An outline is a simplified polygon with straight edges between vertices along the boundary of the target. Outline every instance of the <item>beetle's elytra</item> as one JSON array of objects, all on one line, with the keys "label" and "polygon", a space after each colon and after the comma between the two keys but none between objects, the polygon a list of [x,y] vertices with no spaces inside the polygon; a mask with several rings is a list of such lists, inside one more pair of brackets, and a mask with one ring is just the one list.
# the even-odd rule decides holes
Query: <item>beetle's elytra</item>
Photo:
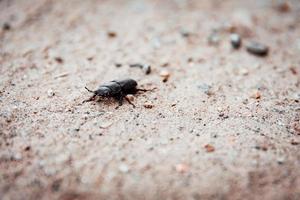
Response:
[{"label": "beetle's elytra", "polygon": [[139,91],[149,91],[145,89],[138,89],[137,86],[138,85],[136,81],[132,79],[125,79],[123,80],[114,80],[112,81],[99,86],[98,90],[93,91],[85,87],[89,92],[93,93],[93,96],[82,102],[94,101],[97,96],[102,97],[111,97],[115,99],[119,102],[119,106],[121,106],[124,98],[134,107],[136,106],[127,98],[126,99],[126,95],[130,94],[134,94],[138,92]]}]

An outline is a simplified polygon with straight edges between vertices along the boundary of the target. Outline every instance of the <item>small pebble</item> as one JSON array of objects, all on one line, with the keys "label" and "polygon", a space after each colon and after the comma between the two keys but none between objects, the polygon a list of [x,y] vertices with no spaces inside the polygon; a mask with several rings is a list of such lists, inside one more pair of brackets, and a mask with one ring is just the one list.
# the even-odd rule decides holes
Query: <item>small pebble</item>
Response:
[{"label": "small pebble", "polygon": [[100,127],[100,128],[105,129],[110,127],[113,123],[111,122],[105,122],[101,124]]},{"label": "small pebble", "polygon": [[31,150],[31,146],[27,146],[23,149],[26,151],[27,151]]},{"label": "small pebble", "polygon": [[154,107],[154,105],[152,103],[148,102],[144,104],[144,107],[150,109]]},{"label": "small pebble", "polygon": [[137,63],[135,64],[131,64],[128,66],[132,67],[136,67],[140,68],[144,71],[146,75],[151,73],[151,66],[147,64],[141,64]]},{"label": "small pebble", "polygon": [[241,44],[242,43],[241,38],[238,34],[234,33],[230,35],[230,41],[233,48],[236,49],[240,48]]},{"label": "small pebble", "polygon": [[261,56],[267,56],[269,49],[266,45],[256,42],[252,41],[253,42],[248,43],[246,47],[247,51],[252,54],[254,55]]},{"label": "small pebble", "polygon": [[207,144],[203,147],[206,149],[206,152],[214,152],[215,150],[214,146],[210,145],[211,144]]},{"label": "small pebble", "polygon": [[265,151],[269,150],[268,149],[268,145],[266,144],[260,144],[262,145],[257,145],[256,144],[255,149]]},{"label": "small pebble", "polygon": [[183,28],[180,32],[180,33],[183,38],[187,38],[191,35],[190,32],[184,29]]},{"label": "small pebble", "polygon": [[108,37],[113,38],[117,36],[116,32],[111,31],[110,30],[107,34]]},{"label": "small pebble", "polygon": [[151,72],[151,66],[146,64],[142,66],[144,67],[142,68],[146,75],[150,74]]},{"label": "small pebble", "polygon": [[165,62],[161,64],[161,67],[168,67],[169,65],[169,63],[167,62]]},{"label": "small pebble", "polygon": [[136,63],[128,65],[131,67],[137,67],[142,69],[143,67],[143,65],[138,63]]},{"label": "small pebble", "polygon": [[126,164],[122,164],[120,165],[119,166],[119,171],[125,173],[129,172],[129,168]]},{"label": "small pebble", "polygon": [[297,67],[291,67],[289,68],[291,72],[293,75],[297,75],[298,73],[298,72],[296,68]]},{"label": "small pebble", "polygon": [[241,68],[239,72],[241,75],[246,76],[249,74],[249,70],[245,68]]},{"label": "small pebble", "polygon": [[115,63],[115,67],[119,68],[123,66],[122,65],[121,63]]},{"label": "small pebble", "polygon": [[277,160],[278,165],[279,164],[283,164],[285,161],[286,160],[285,157],[281,156],[283,157],[278,157]]},{"label": "small pebble", "polygon": [[202,90],[205,94],[209,96],[213,95],[212,86],[205,83],[202,84],[197,86],[198,88]]},{"label": "small pebble", "polygon": [[3,30],[6,31],[10,30],[11,28],[10,24],[8,23],[4,23],[2,27]]},{"label": "small pebble", "polygon": [[61,64],[65,61],[60,57],[56,57],[54,58],[57,63]]},{"label": "small pebble", "polygon": [[219,45],[220,39],[219,35],[218,35],[217,31],[213,30],[215,31],[211,31],[213,32],[208,36],[208,44],[211,45],[215,46]]},{"label": "small pebble", "polygon": [[51,89],[47,91],[48,97],[51,97],[55,95],[54,91]]},{"label": "small pebble", "polygon": [[300,93],[296,93],[292,95],[294,96],[292,98],[295,100],[299,101],[300,99]]},{"label": "small pebble", "polygon": [[170,76],[170,73],[166,70],[164,70],[160,72],[160,76],[162,77],[162,81],[165,82],[167,82]]},{"label": "small pebble", "polygon": [[193,63],[194,59],[191,57],[190,56],[187,60],[188,63]]},{"label": "small pebble", "polygon": [[291,6],[290,6],[289,2],[285,1],[281,2],[277,5],[277,10],[280,12],[285,13],[290,11],[291,10]]},{"label": "small pebble", "polygon": [[255,90],[251,96],[252,98],[256,99],[260,99],[261,97],[261,93],[257,90]]},{"label": "small pebble", "polygon": [[296,145],[300,144],[300,141],[296,140],[297,139],[292,139],[291,142],[292,145]]}]

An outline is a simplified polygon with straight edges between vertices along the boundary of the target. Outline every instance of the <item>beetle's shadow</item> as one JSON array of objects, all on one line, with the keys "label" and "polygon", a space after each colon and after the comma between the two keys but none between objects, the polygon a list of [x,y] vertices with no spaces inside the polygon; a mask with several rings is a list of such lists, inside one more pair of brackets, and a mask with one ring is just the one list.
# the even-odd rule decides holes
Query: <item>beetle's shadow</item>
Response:
[{"label": "beetle's shadow", "polygon": [[112,97],[102,97],[93,101],[94,103],[94,105],[96,105],[104,107],[117,109],[123,106],[127,105],[127,102],[123,100],[123,103],[120,107],[118,100]]},{"label": "beetle's shadow", "polygon": [[[119,105],[119,100],[113,97],[102,97],[96,96],[95,98],[87,101],[88,102],[92,102],[92,104],[104,107],[112,107],[116,109],[123,106],[130,105],[130,103],[129,104],[128,99],[126,102],[126,97],[123,98],[123,104],[121,105]],[[132,94],[133,95],[136,97],[140,97],[139,96],[145,97],[145,91],[138,91]],[[136,107],[134,103],[131,104],[134,108]],[[147,91],[149,91],[148,89]]]},{"label": "beetle's shadow", "polygon": [[109,97],[101,97],[96,98],[93,102],[97,105],[110,106],[117,106],[118,104],[117,100],[115,98],[111,97],[107,98]]}]

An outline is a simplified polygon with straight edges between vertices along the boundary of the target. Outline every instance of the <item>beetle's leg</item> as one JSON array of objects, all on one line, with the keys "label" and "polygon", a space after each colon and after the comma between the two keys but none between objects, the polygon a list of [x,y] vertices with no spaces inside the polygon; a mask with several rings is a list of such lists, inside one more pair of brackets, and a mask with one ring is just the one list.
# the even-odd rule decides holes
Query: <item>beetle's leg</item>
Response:
[{"label": "beetle's leg", "polygon": [[135,109],[136,106],[131,102],[127,96],[123,97],[126,99],[129,104],[131,104]]},{"label": "beetle's leg", "polygon": [[118,102],[119,105],[114,109],[117,109],[121,106],[123,105],[123,97],[124,99],[123,95],[118,95],[120,96],[116,96],[115,98]]},{"label": "beetle's leg", "polygon": [[118,99],[119,106],[122,106],[123,104],[123,96],[120,96]]},{"label": "beetle's leg", "polygon": [[83,101],[82,103],[87,103],[85,102],[93,101],[95,99],[96,95],[97,94],[94,95],[88,99]]}]

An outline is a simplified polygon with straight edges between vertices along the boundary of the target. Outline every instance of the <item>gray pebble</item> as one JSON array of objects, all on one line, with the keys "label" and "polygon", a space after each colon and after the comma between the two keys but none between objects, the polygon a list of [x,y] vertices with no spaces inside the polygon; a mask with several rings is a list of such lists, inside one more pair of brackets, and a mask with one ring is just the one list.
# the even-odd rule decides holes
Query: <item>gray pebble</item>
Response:
[{"label": "gray pebble", "polygon": [[211,95],[213,94],[212,90],[212,86],[205,83],[198,85],[197,87],[201,90],[206,94],[210,96]]},{"label": "gray pebble", "polygon": [[181,36],[185,38],[189,37],[191,35],[190,32],[184,29],[183,28],[180,32]]},{"label": "gray pebble", "polygon": [[268,53],[269,49],[266,45],[256,42],[253,41],[248,44],[247,44],[246,48],[249,53],[259,56],[266,56]]},{"label": "gray pebble", "polygon": [[137,63],[132,64],[128,65],[131,67],[135,67],[142,68],[143,66],[144,65]]},{"label": "gray pebble", "polygon": [[50,88],[47,92],[48,97],[51,97],[55,95],[55,92],[51,89]]},{"label": "gray pebble", "polygon": [[234,33],[230,35],[230,41],[233,48],[236,49],[240,48],[241,44],[242,43],[241,38],[238,34]]},{"label": "gray pebble", "polygon": [[300,93],[295,93],[293,96],[294,100],[300,100]]},{"label": "gray pebble", "polygon": [[135,64],[131,64],[128,66],[133,67],[137,67],[142,69],[145,73],[147,75],[151,73],[151,66],[147,64],[141,64],[137,63]]},{"label": "gray pebble", "polygon": [[123,66],[122,65],[121,63],[115,63],[115,67],[119,68]]},{"label": "gray pebble", "polygon": [[220,39],[220,38],[217,32],[215,32],[215,31],[211,33],[208,37],[208,44],[211,45],[215,46],[219,45]]},{"label": "gray pebble", "polygon": [[123,172],[124,173],[130,172],[129,171],[129,167],[125,164],[120,164],[119,167],[119,171]]},{"label": "gray pebble", "polygon": [[142,66],[144,67],[142,68],[145,73],[146,74],[150,74],[151,72],[151,66],[146,64]]}]

